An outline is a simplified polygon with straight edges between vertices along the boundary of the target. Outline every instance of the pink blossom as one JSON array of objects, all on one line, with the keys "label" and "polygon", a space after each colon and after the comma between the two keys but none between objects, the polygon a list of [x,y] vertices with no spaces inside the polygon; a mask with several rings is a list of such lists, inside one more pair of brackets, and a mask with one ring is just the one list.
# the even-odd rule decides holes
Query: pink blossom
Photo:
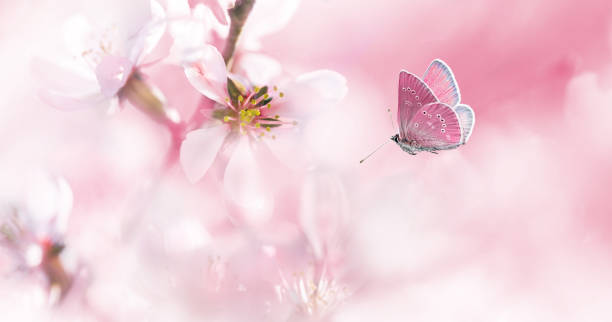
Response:
[{"label": "pink blossom", "polygon": [[[344,77],[334,71],[320,70],[301,75],[289,81],[283,81],[279,76],[281,69],[279,64],[266,56],[252,54],[242,56],[237,63],[236,69],[242,74],[228,73],[223,58],[214,46],[205,46],[195,53],[185,65],[185,73],[190,82],[201,94],[217,102],[212,110],[207,110],[209,121],[204,127],[188,133],[182,145],[180,158],[183,169],[189,180],[194,182],[203,177],[218,156],[230,144],[237,142],[236,149],[229,157],[224,173],[224,184],[226,189],[237,203],[241,205],[263,210],[271,207],[271,198],[265,178],[267,174],[260,166],[269,148],[273,149],[272,154],[279,156],[285,154],[287,150],[274,144],[269,144],[285,134],[298,131],[301,121],[324,108],[332,106],[344,96],[347,90]],[[293,145],[293,153],[300,147]]]},{"label": "pink blossom", "polygon": [[[40,59],[35,60],[33,66],[41,84],[39,95],[46,103],[61,109],[70,109],[95,106],[106,107],[109,112],[116,110],[125,99],[136,100],[134,93],[138,91],[143,79],[140,69],[166,55],[155,51],[166,29],[165,14],[163,7],[157,2],[153,0],[150,3],[150,9],[142,8],[142,11],[150,11],[148,22],[140,26],[134,34],[114,26],[103,28],[92,24],[88,18],[82,15],[73,16],[64,24],[64,36],[71,59],[59,65]],[[155,93],[158,98],[163,101],[162,93]]]},{"label": "pink blossom", "polygon": [[9,201],[0,207],[0,245],[11,254],[17,267],[21,267],[30,272],[41,273],[45,276],[49,292],[50,302],[56,302],[65,296],[72,283],[72,278],[66,270],[60,257],[64,248],[64,237],[66,232],[68,220],[72,207],[73,196],[70,186],[63,178],[53,178],[40,172],[32,175],[24,196],[19,200]]}]

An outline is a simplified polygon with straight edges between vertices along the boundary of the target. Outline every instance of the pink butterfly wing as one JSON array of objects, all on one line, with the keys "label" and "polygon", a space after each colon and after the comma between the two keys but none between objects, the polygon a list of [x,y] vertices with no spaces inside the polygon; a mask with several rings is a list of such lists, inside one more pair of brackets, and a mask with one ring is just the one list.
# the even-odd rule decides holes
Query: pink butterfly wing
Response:
[{"label": "pink butterfly wing", "polygon": [[447,104],[452,107],[456,105],[460,102],[461,98],[460,92],[454,76],[449,66],[440,59],[435,59],[430,65],[426,71],[423,80],[431,89],[439,101]]},{"label": "pink butterfly wing", "polygon": [[424,105],[438,101],[431,90],[427,85],[416,76],[412,74],[402,70],[399,76],[398,99],[398,121],[400,134],[400,138],[405,138],[407,125],[417,110],[419,110]]},{"label": "pink butterfly wing", "polygon": [[475,115],[473,110],[470,106],[463,104],[459,104],[454,109],[457,114],[462,131],[462,143],[465,144],[468,140],[472,132],[475,122]]},{"label": "pink butterfly wing", "polygon": [[407,134],[406,141],[416,140],[418,146],[436,148],[442,149],[455,147],[462,142],[462,132],[459,120],[455,111],[446,104],[437,102],[428,104],[419,109],[409,122],[406,130]]}]

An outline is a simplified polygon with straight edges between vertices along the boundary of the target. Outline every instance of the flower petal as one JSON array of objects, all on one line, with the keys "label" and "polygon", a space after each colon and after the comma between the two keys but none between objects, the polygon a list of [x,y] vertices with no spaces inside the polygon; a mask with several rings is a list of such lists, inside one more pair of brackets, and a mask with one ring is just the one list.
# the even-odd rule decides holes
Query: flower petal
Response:
[{"label": "flower petal", "polygon": [[242,137],[228,163],[224,177],[224,187],[227,194],[233,202],[242,208],[249,210],[244,212],[245,218],[250,224],[258,224],[267,221],[272,214],[273,204],[273,197],[271,189],[266,180],[263,173],[259,167],[259,163],[252,149],[248,138]]},{"label": "flower petal", "polygon": [[232,7],[234,5],[223,0],[221,4],[219,0],[189,0],[189,4],[193,9],[196,5],[200,3],[209,8],[212,12],[217,20],[223,25],[228,25],[227,10],[231,4]]},{"label": "flower petal", "polygon": [[300,224],[305,234],[310,242],[316,257],[321,258],[324,254],[335,241],[339,240],[339,235],[348,222],[348,201],[344,187],[341,182],[335,175],[322,173],[315,173],[307,176],[301,193],[301,205],[299,215]]},{"label": "flower petal", "polygon": [[213,46],[208,45],[200,48],[188,54],[184,67],[186,76],[190,83],[201,93],[207,97],[224,105],[225,100],[228,96],[227,91],[227,78],[228,76],[226,66],[223,58],[219,51]]},{"label": "flower petal", "polygon": [[282,68],[279,62],[268,56],[262,54],[249,53],[241,55],[235,66],[238,74],[244,74],[252,82],[250,83],[260,86],[267,85],[271,83],[274,79],[278,78],[282,71]]},{"label": "flower petal", "polygon": [[215,126],[207,128],[190,131],[182,143],[180,151],[180,162],[187,177],[191,182],[196,182],[202,178],[210,167],[215,159],[222,145],[227,134],[227,129],[223,126]]},{"label": "flower petal", "polygon": [[255,5],[244,27],[244,34],[240,37],[243,37],[244,46],[248,49],[255,50],[259,49],[261,45],[259,41],[261,37],[281,30],[288,23],[300,4],[300,0],[257,0]]},{"label": "flower petal", "polygon": [[40,58],[33,58],[30,64],[30,68],[38,87],[59,92],[70,94],[86,92],[94,92],[99,91],[99,87],[93,71],[91,70],[85,71],[80,69],[76,69],[71,66],[60,65]]},{"label": "flower petal", "polygon": [[70,110],[86,108],[91,108],[100,106],[104,108],[108,108],[112,102],[109,98],[104,96],[98,92],[81,94],[77,96],[68,96],[57,92],[44,89],[38,90],[38,97],[44,102],[55,108],[63,110]]},{"label": "flower petal", "polygon": [[117,56],[107,55],[106,54],[96,68],[96,75],[102,94],[108,97],[115,96],[120,89],[124,86],[132,72],[133,64],[126,58]]},{"label": "flower petal", "polygon": [[65,44],[69,52],[73,55],[79,57],[83,52],[89,48],[93,34],[93,28],[88,18],[81,14],[76,14],[68,19],[62,26]]},{"label": "flower petal", "polygon": [[[166,30],[166,14],[164,9],[156,0],[151,0],[150,3],[151,15],[151,19],[136,36],[132,44],[130,52],[130,60],[136,65],[148,62],[149,58],[145,62],[145,58],[156,49]],[[168,50],[168,53],[158,54],[156,59],[161,59],[170,52]]]},{"label": "flower petal", "polygon": [[46,234],[53,233],[61,233],[65,232],[69,215],[72,208],[73,198],[72,190],[64,178],[55,178],[41,171],[36,171],[30,174],[27,186],[26,204],[28,212],[32,221],[31,223],[38,233],[42,233]]},{"label": "flower petal", "polygon": [[292,83],[288,84],[285,90],[287,98],[291,102],[288,102],[288,112],[293,115],[302,116],[314,113],[334,105],[344,98],[348,90],[345,77],[337,72],[329,70],[318,70],[298,76]]}]

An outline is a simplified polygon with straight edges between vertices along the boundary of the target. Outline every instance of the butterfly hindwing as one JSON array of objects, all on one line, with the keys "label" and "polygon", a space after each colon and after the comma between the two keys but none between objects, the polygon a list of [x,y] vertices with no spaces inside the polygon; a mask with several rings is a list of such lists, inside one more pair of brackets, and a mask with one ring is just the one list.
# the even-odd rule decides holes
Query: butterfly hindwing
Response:
[{"label": "butterfly hindwing", "polygon": [[405,138],[406,134],[406,130],[408,123],[415,113],[418,110],[427,104],[437,102],[437,99],[429,87],[415,75],[402,70],[399,76],[398,99],[398,118],[400,137]]},{"label": "butterfly hindwing", "polygon": [[470,106],[464,104],[460,104],[455,107],[455,111],[457,114],[462,131],[462,137],[463,135],[462,143],[465,144],[468,140],[472,132],[475,122],[475,116],[474,112]]},{"label": "butterfly hindwing", "polygon": [[435,59],[430,65],[426,71],[423,78],[424,82],[429,86],[439,101],[449,105],[452,107],[460,103],[461,98],[460,92],[457,83],[450,67],[440,59]]},{"label": "butterfly hindwing", "polygon": [[409,142],[415,140],[418,146],[425,148],[446,149],[458,146],[462,141],[462,132],[460,122],[456,113],[449,105],[439,102],[423,105],[415,114],[409,122],[406,133],[407,135],[406,140]]}]

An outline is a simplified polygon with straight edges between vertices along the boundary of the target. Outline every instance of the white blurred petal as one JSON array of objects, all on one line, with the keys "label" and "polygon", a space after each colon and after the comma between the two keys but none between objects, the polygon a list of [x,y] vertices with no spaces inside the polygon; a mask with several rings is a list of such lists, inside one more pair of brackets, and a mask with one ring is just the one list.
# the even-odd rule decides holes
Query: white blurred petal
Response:
[{"label": "white blurred petal", "polygon": [[163,7],[155,0],[150,0],[151,17],[151,21],[148,22],[136,36],[130,51],[130,59],[135,65],[143,62],[144,58],[156,48],[160,41],[166,30],[166,13]]},{"label": "white blurred petal", "polygon": [[243,36],[244,45],[247,49],[256,50],[261,46],[259,41],[261,37],[278,31],[285,27],[299,7],[300,0],[257,0],[244,27],[244,32]]},{"label": "white blurred petal", "polygon": [[64,232],[67,225],[68,218],[72,209],[73,195],[69,185],[63,178],[53,178],[41,171],[37,171],[32,173],[28,179],[26,189],[26,207],[35,228],[42,230],[47,230],[51,227],[47,226],[53,221],[58,233]]},{"label": "white blurred petal", "polygon": [[189,132],[186,137],[181,146],[180,153],[180,159],[181,165],[187,177],[191,182],[195,182],[201,179],[205,174],[212,164],[220,149],[227,134],[227,129],[223,126],[215,126],[207,128],[200,129]]},{"label": "white blurred petal", "polygon": [[348,88],[346,84],[346,78],[342,75],[334,71],[328,70],[318,70],[298,76],[295,81],[287,85],[285,89],[287,99],[291,101],[288,104],[288,112],[293,115],[302,116],[314,113],[333,106],[343,99],[348,92]]},{"label": "white blurred petal", "polygon": [[38,93],[39,98],[44,102],[58,109],[65,110],[70,110],[95,107],[103,107],[108,108],[111,104],[112,100],[110,100],[99,92],[90,93],[86,93],[76,96],[67,96],[57,92],[41,89]]},{"label": "white blurred petal", "polygon": [[79,56],[83,53],[83,51],[88,49],[94,31],[92,26],[87,17],[81,14],[78,14],[71,17],[64,23],[63,28],[64,40],[67,48],[72,55]]},{"label": "white blurred petal", "polygon": [[275,139],[266,141],[266,144],[275,157],[284,165],[291,169],[297,170],[304,169],[308,169],[308,167],[312,166],[313,156],[309,149],[305,147],[302,137],[301,129],[298,127],[293,129],[287,129],[277,135]]},{"label": "white blurred petal", "polygon": [[321,258],[328,247],[333,246],[334,241],[336,241],[342,230],[348,222],[348,201],[344,187],[339,179],[334,174],[325,174],[315,173],[309,175],[306,179],[303,186],[301,194],[301,205],[299,215],[300,224],[305,234],[310,242],[317,257]]},{"label": "white blurred petal", "polygon": [[57,181],[58,194],[57,207],[57,216],[55,220],[55,225],[58,232],[62,233],[66,232],[68,224],[69,217],[72,210],[73,204],[73,199],[74,199],[72,190],[69,184],[64,178],[60,177]]},{"label": "white blurred petal", "polygon": [[281,64],[277,61],[270,57],[262,54],[248,53],[241,56],[239,61],[236,67],[238,71],[245,75],[251,82],[251,83],[259,86],[268,85],[281,74],[282,70]]},{"label": "white blurred petal", "polygon": [[251,223],[261,223],[268,220],[273,208],[273,198],[271,188],[263,173],[252,149],[248,138],[243,137],[238,144],[227,166],[224,177],[224,183],[225,191],[232,201],[241,207],[247,210],[245,213]]}]

